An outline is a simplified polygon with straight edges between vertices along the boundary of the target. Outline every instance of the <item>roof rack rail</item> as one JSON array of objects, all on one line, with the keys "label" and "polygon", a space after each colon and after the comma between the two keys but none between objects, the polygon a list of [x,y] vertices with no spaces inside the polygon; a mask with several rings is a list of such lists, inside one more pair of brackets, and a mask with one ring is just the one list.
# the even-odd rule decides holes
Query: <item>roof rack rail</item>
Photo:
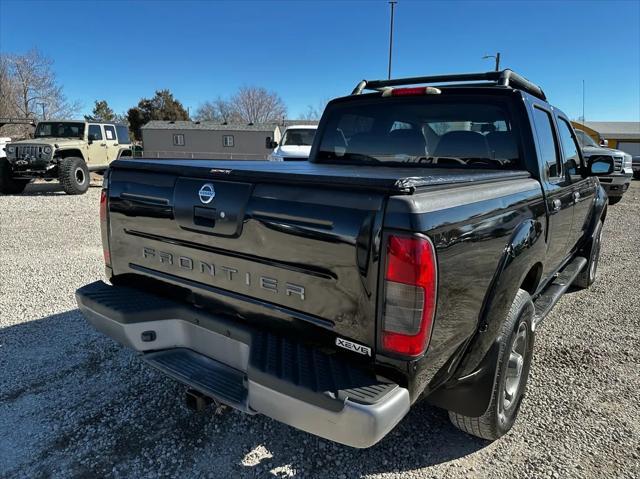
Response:
[{"label": "roof rack rail", "polygon": [[387,87],[431,83],[443,83],[477,81],[486,80],[498,85],[520,89],[538,98],[546,101],[546,96],[541,88],[528,80],[509,69],[499,71],[494,71],[482,73],[469,73],[405,78],[384,80],[360,81],[351,94],[356,95],[361,94],[363,90],[379,90]]}]

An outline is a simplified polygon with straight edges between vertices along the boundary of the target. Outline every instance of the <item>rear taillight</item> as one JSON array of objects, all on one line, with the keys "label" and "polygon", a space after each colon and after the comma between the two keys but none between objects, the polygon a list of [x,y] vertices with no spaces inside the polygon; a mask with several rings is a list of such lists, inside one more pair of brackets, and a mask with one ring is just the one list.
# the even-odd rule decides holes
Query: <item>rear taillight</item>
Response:
[{"label": "rear taillight", "polygon": [[388,237],[384,291],[384,301],[382,321],[382,347],[385,351],[407,356],[418,356],[426,350],[431,332],[435,310],[437,282],[437,269],[434,246],[427,237],[393,235]]},{"label": "rear taillight", "polygon": [[101,236],[102,240],[105,265],[111,267],[111,262],[109,246],[108,221],[108,178],[106,173],[103,182],[103,187],[101,191],[100,204],[100,220]]},{"label": "rear taillight", "polygon": [[106,189],[102,189],[101,193],[100,202],[100,220],[101,222],[105,222],[107,217],[107,191]]}]

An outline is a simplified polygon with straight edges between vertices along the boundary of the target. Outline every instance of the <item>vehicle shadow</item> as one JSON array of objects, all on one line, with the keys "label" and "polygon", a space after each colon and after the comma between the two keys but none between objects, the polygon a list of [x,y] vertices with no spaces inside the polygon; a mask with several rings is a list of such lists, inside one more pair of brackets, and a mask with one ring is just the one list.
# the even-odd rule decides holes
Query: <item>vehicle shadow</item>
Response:
[{"label": "vehicle shadow", "polygon": [[135,355],[94,330],[77,309],[0,329],[0,477],[69,476],[73,477],[162,475],[198,477],[225,477],[357,477],[379,473],[396,473],[433,466],[469,455],[485,447],[488,443],[460,432],[451,425],[445,412],[423,403],[417,404],[393,432],[371,449],[359,450],[336,444],[299,431],[260,415],[248,416],[229,409],[217,415],[212,408],[204,413],[194,413],[184,406],[184,387],[152,370]]},{"label": "vehicle shadow", "polygon": [[[21,194],[12,196],[64,196],[66,195],[60,183],[56,181],[46,182],[30,183]],[[101,188],[101,180],[96,180],[92,179],[89,188]]]},{"label": "vehicle shadow", "polygon": [[409,413],[395,429],[379,443],[368,449],[356,449],[330,442],[278,424],[274,429],[290,439],[284,442],[278,438],[278,433],[266,436],[255,442],[252,451],[264,446],[271,454],[258,463],[244,465],[243,475],[258,476],[266,471],[278,470],[287,465],[303,477],[360,477],[375,474],[403,473],[420,469],[424,469],[468,456],[486,447],[489,442],[465,434],[453,427],[449,421],[447,412],[431,406],[424,401],[413,406]]}]

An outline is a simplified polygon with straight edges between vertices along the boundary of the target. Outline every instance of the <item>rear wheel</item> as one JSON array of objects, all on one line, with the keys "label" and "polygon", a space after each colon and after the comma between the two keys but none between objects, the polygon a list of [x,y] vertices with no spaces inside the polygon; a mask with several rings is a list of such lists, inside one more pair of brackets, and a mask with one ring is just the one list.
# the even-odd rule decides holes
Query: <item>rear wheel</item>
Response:
[{"label": "rear wheel", "polygon": [[90,179],[90,174],[87,166],[82,158],[74,157],[70,157],[61,160],[59,167],[59,179],[66,194],[76,195],[85,193],[89,187]]},{"label": "rear wheel", "polygon": [[493,390],[490,403],[484,414],[479,417],[469,417],[450,411],[449,416],[451,421],[456,427],[469,434],[488,440],[495,440],[502,436],[510,430],[515,422],[525,391],[531,363],[534,341],[533,324],[534,308],[530,295],[520,288],[517,293],[504,324],[499,340],[500,350]]},{"label": "rear wheel", "polygon": [[5,194],[17,194],[22,193],[31,180],[28,179],[19,179],[13,178],[10,166],[8,160],[5,158],[0,158],[0,193]]},{"label": "rear wheel", "polygon": [[597,271],[599,260],[603,227],[603,222],[599,221],[590,246],[588,250],[588,260],[587,264],[575,279],[573,285],[579,288],[584,289],[589,288],[594,283],[597,278]]}]

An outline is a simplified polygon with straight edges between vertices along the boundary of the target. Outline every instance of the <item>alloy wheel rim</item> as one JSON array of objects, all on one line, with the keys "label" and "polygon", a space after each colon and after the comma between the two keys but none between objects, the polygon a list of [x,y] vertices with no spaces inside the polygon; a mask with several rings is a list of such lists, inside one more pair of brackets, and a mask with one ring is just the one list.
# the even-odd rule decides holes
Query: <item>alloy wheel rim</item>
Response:
[{"label": "alloy wheel rim", "polygon": [[514,338],[511,344],[511,350],[509,354],[503,391],[503,399],[502,404],[504,412],[508,412],[517,402],[521,386],[527,351],[527,346],[528,332],[526,323],[521,322]]}]

